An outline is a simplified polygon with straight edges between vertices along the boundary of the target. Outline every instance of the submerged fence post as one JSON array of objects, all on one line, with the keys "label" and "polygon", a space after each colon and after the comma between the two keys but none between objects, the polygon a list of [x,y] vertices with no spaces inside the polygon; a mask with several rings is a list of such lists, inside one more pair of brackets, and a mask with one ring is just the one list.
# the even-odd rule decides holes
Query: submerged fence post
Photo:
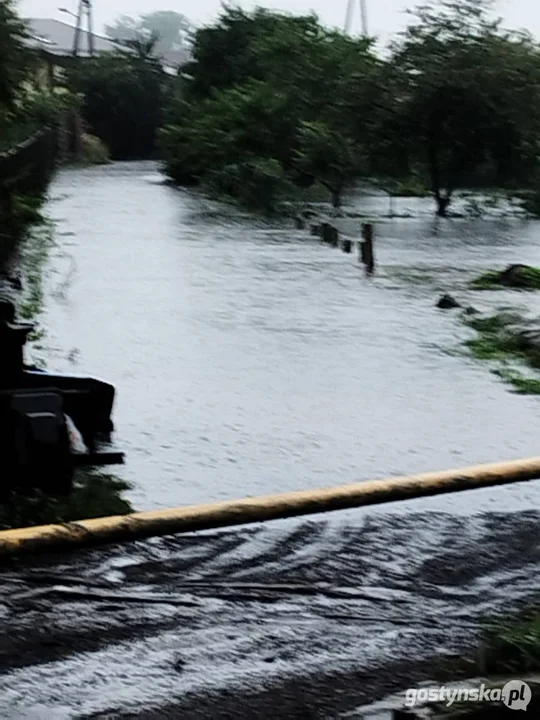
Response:
[{"label": "submerged fence post", "polygon": [[342,248],[343,252],[347,253],[351,253],[352,249],[352,240],[348,239],[343,239],[342,244]]},{"label": "submerged fence post", "polygon": [[363,241],[360,245],[360,260],[365,266],[367,274],[371,274],[374,272],[375,266],[373,242],[374,238],[374,228],[372,223],[362,223],[362,233]]},{"label": "submerged fence post", "polygon": [[336,248],[339,244],[339,234],[338,229],[329,223],[323,223],[321,226],[321,235],[323,242],[324,242]]}]

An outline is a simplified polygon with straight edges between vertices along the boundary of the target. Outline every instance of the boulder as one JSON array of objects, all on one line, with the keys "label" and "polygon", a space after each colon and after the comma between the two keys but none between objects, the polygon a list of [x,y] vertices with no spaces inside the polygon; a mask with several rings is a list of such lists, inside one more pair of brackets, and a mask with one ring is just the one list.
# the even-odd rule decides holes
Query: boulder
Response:
[{"label": "boulder", "polygon": [[509,266],[503,271],[500,273],[499,280],[500,284],[510,287],[524,288],[530,286],[530,280],[525,271],[534,270],[531,267],[523,264],[514,264]]},{"label": "boulder", "polygon": [[452,309],[461,307],[460,303],[455,300],[451,295],[445,294],[439,299],[436,305],[439,309]]}]

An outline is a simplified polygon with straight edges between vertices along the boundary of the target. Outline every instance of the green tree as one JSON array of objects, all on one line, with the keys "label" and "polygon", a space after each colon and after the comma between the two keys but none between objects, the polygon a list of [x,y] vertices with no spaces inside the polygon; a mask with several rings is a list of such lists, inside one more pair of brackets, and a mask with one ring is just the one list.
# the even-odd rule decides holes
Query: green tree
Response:
[{"label": "green tree", "polygon": [[394,128],[393,145],[406,144],[409,168],[416,166],[426,176],[437,204],[437,214],[445,216],[455,191],[474,181],[480,173],[486,183],[509,184],[531,172],[537,164],[540,111],[540,58],[537,46],[527,35],[503,31],[499,20],[491,19],[492,0],[442,0],[419,7],[414,13],[415,20],[394,47],[392,59],[394,106],[385,120]]},{"label": "green tree", "polygon": [[16,99],[24,81],[28,76],[29,69],[31,62],[31,54],[24,42],[29,37],[24,23],[17,14],[13,0],[0,0],[0,119],[5,118],[8,110],[12,110]]},{"label": "green tree", "polygon": [[[372,82],[380,64],[372,54],[370,41],[351,39],[322,27],[315,15],[295,17],[259,9],[250,14],[235,8],[226,8],[216,24],[195,33],[192,64],[186,68],[191,77],[186,86],[184,100],[168,118],[168,126],[162,134],[166,170],[179,182],[196,182],[217,174],[223,187],[243,189],[242,183],[236,180],[238,174],[275,189],[290,188],[290,182],[307,187],[316,181],[328,186],[334,204],[339,204],[341,193],[368,165],[361,160],[363,145],[368,139],[369,107],[375,102],[376,84]],[[242,170],[246,162],[250,172]],[[276,182],[267,180],[271,174]]]},{"label": "green tree", "polygon": [[333,206],[337,208],[341,205],[341,199],[344,189],[359,176],[361,165],[357,144],[351,136],[344,135],[336,130],[332,130],[325,122],[303,122],[299,130],[299,147],[296,157],[296,166],[300,172],[316,180],[330,190]]},{"label": "green tree", "polygon": [[157,131],[161,123],[167,88],[164,76],[159,63],[152,55],[152,44],[145,41],[133,41],[129,49],[101,56],[73,67],[69,77],[70,88],[82,97],[82,114],[91,131],[105,143],[114,159],[128,159],[152,156],[155,150]]}]

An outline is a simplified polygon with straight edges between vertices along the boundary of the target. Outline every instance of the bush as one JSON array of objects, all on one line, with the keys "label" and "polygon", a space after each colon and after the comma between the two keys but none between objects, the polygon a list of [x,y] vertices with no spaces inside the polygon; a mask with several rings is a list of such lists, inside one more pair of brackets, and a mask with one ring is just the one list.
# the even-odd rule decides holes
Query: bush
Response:
[{"label": "bush", "polygon": [[280,163],[274,159],[264,159],[258,158],[238,164],[229,165],[220,170],[211,171],[206,177],[206,184],[216,195],[225,195],[236,199],[249,209],[259,209],[269,214],[276,212],[280,204],[292,191],[291,185]]},{"label": "bush", "polygon": [[86,133],[82,134],[82,159],[85,164],[97,165],[106,164],[110,162],[109,152],[105,144],[97,136]]}]

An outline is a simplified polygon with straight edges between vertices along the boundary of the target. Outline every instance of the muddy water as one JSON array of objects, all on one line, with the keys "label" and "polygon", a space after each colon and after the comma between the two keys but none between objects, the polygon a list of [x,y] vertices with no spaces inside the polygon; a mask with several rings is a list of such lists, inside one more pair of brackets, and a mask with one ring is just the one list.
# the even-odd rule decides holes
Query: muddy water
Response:
[{"label": "muddy water", "polygon": [[[151,163],[62,172],[54,184],[49,212],[57,221],[57,240],[48,271],[45,324],[48,365],[66,371],[95,373],[118,387],[117,440],[126,450],[129,463],[120,471],[133,483],[132,500],[141,509],[300,488],[538,454],[539,399],[515,396],[482,366],[455,351],[467,333],[454,316],[434,309],[437,294],[448,290],[483,309],[512,300],[540,313],[533,295],[514,297],[501,292],[474,297],[465,287],[469,278],[486,267],[516,261],[540,264],[539,226],[500,219],[435,222],[425,201],[400,201],[397,210],[416,217],[377,225],[378,276],[367,282],[355,258],[324,246],[287,223],[259,221],[166,186]],[[540,482],[387,506],[384,512],[352,512],[250,528],[149,541],[72,556],[54,557],[5,569],[0,593],[0,717],[21,718],[361,718],[361,705],[431,676],[435,660],[474,650],[479,624],[486,615],[511,612],[539,600]],[[350,211],[387,212],[386,199],[352,199]],[[351,219],[342,228],[355,232]]]}]

